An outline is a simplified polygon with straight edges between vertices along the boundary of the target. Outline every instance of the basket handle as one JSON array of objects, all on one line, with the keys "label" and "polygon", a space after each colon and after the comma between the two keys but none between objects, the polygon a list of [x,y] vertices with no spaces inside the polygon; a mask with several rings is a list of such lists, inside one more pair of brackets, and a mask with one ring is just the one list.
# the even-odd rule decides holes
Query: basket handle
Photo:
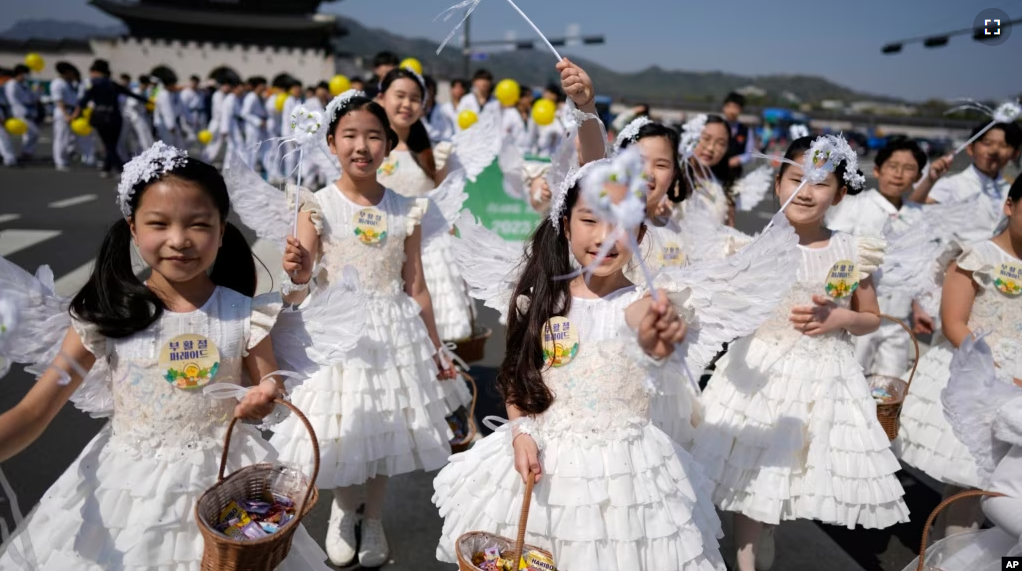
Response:
[{"label": "basket handle", "polygon": [[996,492],[980,490],[968,490],[949,497],[944,500],[932,511],[925,524],[921,542],[918,565],[916,571],[923,571],[925,562],[926,551],[928,544],[930,529],[934,521],[941,511],[951,504],[959,500],[971,497],[985,496],[990,497],[1003,497],[1004,494]]},{"label": "basket handle", "polygon": [[465,438],[457,444],[461,446],[472,442],[476,435],[478,430],[475,418],[475,413],[478,397],[478,388],[475,379],[466,372],[461,372],[462,376],[469,382],[472,388],[472,399],[468,415],[469,430]]},{"label": "basket handle", "polygon": [[915,355],[914,362],[907,380],[906,391],[907,395],[910,386],[914,378],[920,358],[920,350],[919,343],[914,334],[907,324],[901,320],[891,316],[883,314],[879,314],[879,317],[883,320],[888,320],[901,326],[909,336],[913,344]]},{"label": "basket handle", "polygon": [[[279,398],[275,398],[274,403],[288,407],[304,425],[311,438],[313,449],[314,464],[309,486],[304,500],[303,505],[307,504],[311,498],[316,484],[320,466],[320,452],[317,438],[313,428],[307,418],[299,409],[289,402]],[[230,442],[233,431],[239,417],[235,416],[231,420],[226,431],[225,438],[218,476],[218,483],[223,482],[225,475],[226,463],[228,458]]]},{"label": "basket handle", "polygon": [[513,553],[513,568],[517,568],[521,559],[525,543],[526,528],[527,524],[531,501],[531,497],[535,482],[534,472],[530,471],[529,475],[526,479],[526,483],[518,527]]}]

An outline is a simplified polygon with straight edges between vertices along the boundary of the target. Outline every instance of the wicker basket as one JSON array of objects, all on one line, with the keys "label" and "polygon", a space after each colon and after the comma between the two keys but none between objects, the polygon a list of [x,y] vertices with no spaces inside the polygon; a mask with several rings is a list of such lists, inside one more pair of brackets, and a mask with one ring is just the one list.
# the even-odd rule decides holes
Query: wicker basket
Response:
[{"label": "wicker basket", "polygon": [[951,504],[959,500],[971,497],[1002,497],[1004,494],[989,491],[977,490],[969,490],[954,495],[947,498],[938,505],[931,513],[924,526],[920,547],[919,559],[917,567],[917,571],[944,571],[939,568],[925,565],[926,560],[930,529],[938,515],[947,507]]},{"label": "wicker basket", "polygon": [[231,436],[238,418],[232,418],[227,430],[217,483],[200,497],[195,507],[195,517],[204,541],[204,547],[201,569],[205,571],[272,571],[285,559],[290,550],[294,534],[302,520],[318,501],[318,491],[315,484],[319,469],[319,448],[314,430],[304,415],[290,403],[276,398],[276,403],[287,407],[303,422],[312,440],[313,446],[314,467],[303,503],[297,505],[297,514],[276,533],[260,539],[241,541],[227,537],[212,528],[209,522],[215,521],[225,506],[232,500],[261,498],[269,486],[269,478],[277,473],[274,465],[269,463],[256,464],[241,469],[224,478]]},{"label": "wicker basket", "polygon": [[871,376],[875,378],[882,378],[891,384],[899,386],[898,396],[887,402],[878,402],[876,406],[876,414],[879,422],[890,440],[897,438],[900,427],[900,415],[903,404],[912,382],[920,359],[920,350],[918,341],[912,331],[903,321],[887,315],[880,315],[881,319],[886,319],[900,325],[907,333],[912,341],[915,353],[914,362],[907,381],[891,377]]},{"label": "wicker basket", "polygon": [[502,554],[510,554],[510,558],[516,568],[525,550],[537,551],[553,559],[553,554],[536,546],[525,545],[526,524],[527,524],[534,482],[533,473],[527,479],[520,515],[516,539],[512,540],[504,537],[482,532],[469,532],[462,535],[456,540],[455,551],[460,571],[482,571],[462,554],[462,547],[469,545],[482,539],[502,546]]},{"label": "wicker basket", "polygon": [[461,376],[470,383],[472,390],[472,399],[468,414],[467,423],[468,431],[465,437],[460,441],[451,443],[451,447],[452,453],[458,453],[466,451],[470,446],[478,432],[478,428],[475,418],[475,414],[478,398],[478,388],[474,378],[464,371]]},{"label": "wicker basket", "polygon": [[[476,318],[476,313],[471,296],[470,296],[470,305],[471,335],[467,338],[460,340],[454,341],[455,345],[454,353],[467,363],[477,362],[483,360],[485,353],[485,346],[492,334],[492,330],[477,323]],[[468,296],[468,288],[466,285],[466,292]]]}]

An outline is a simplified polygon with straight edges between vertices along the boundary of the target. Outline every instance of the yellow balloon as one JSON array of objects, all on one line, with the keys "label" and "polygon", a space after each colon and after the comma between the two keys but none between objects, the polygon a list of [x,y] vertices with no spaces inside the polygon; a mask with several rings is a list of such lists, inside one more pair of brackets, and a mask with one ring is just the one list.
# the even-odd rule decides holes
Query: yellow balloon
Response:
[{"label": "yellow balloon", "polygon": [[338,74],[334,76],[329,82],[330,93],[334,96],[339,95],[349,90],[351,85],[349,80],[346,76]]},{"label": "yellow balloon", "polygon": [[208,145],[212,141],[213,137],[212,133],[208,130],[203,129],[199,132],[197,136],[199,142],[204,145]]},{"label": "yellow balloon", "polygon": [[24,135],[28,130],[28,126],[21,118],[8,118],[4,125],[5,129],[11,134],[17,136]]},{"label": "yellow balloon", "polygon": [[554,122],[556,111],[556,107],[554,103],[546,99],[539,99],[534,105],[532,111],[532,118],[538,125],[543,126],[549,125]]},{"label": "yellow balloon", "polygon": [[470,127],[478,121],[478,117],[476,113],[470,110],[465,110],[460,112],[457,118],[460,129],[465,130]]},{"label": "yellow balloon", "polygon": [[400,68],[406,68],[414,71],[421,76],[423,73],[423,68],[422,63],[418,60],[414,58],[405,58],[399,65]]},{"label": "yellow balloon", "polygon": [[92,132],[92,128],[88,120],[83,117],[79,117],[71,122],[71,129],[76,135],[83,136],[89,136]]},{"label": "yellow balloon", "polygon": [[44,59],[37,53],[32,52],[26,55],[24,62],[26,66],[30,68],[33,72],[39,72],[43,70],[45,65]]},{"label": "yellow balloon", "polygon": [[518,103],[521,95],[521,89],[518,83],[511,79],[504,79],[498,83],[494,91],[495,98],[505,107],[511,107]]},{"label": "yellow balloon", "polygon": [[284,107],[287,97],[287,95],[283,93],[279,93],[275,96],[274,105],[276,111],[281,112],[283,111]]}]

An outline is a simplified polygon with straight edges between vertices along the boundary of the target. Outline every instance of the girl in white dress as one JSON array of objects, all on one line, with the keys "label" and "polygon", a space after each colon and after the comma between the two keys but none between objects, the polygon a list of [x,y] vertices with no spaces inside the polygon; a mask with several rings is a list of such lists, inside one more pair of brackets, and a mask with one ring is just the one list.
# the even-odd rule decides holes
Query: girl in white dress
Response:
[{"label": "girl in white dress", "polygon": [[684,198],[689,204],[683,203],[682,207],[675,211],[674,218],[680,222],[687,215],[691,204],[697,202],[706,207],[703,212],[710,212],[715,223],[734,227],[734,205],[725,192],[724,188],[712,171],[724,158],[728,148],[731,134],[728,124],[718,115],[697,115],[683,126],[681,141],[682,168],[685,169],[683,180],[684,184],[679,187],[678,195],[671,198],[680,203]]},{"label": "girl in white dress", "polygon": [[[556,280],[571,272],[571,258],[585,268],[593,262],[610,230],[579,198],[578,186],[571,187],[552,219],[544,220],[533,236],[521,274],[510,297],[506,354],[497,379],[512,422],[475,444],[468,452],[455,455],[435,480],[434,501],[445,521],[437,552],[438,560],[455,562],[455,540],[466,531],[482,531],[514,537],[526,477],[536,480],[526,537],[527,542],[552,551],[559,569],[566,571],[724,570],[718,547],[719,522],[710,499],[707,480],[688,454],[650,421],[651,369],[656,370],[683,337],[687,328],[661,291],[659,303],[622,273],[630,258],[626,245],[618,244],[589,279]],[[540,337],[552,331],[578,336],[547,361]],[[458,222],[464,240],[470,225]]]},{"label": "girl in white dress", "polygon": [[[849,185],[860,183],[853,153],[841,138],[823,137],[812,143],[810,138],[799,139],[790,146],[785,158],[797,164],[813,164],[809,172],[785,162],[777,175],[775,191],[784,203],[799,189],[785,214],[799,236],[801,259],[794,286],[776,312],[753,335],[734,342],[718,365],[703,395],[704,418],[696,433],[693,454],[715,484],[714,501],[721,510],[734,512],[738,570],[750,571],[769,568],[773,559],[773,526],[761,541],[762,528],[793,519],[813,519],[837,525],[882,528],[908,520],[908,509],[902,499],[903,491],[894,474],[899,468],[876,416],[876,407],[861,369],[855,359],[851,336],[869,333],[879,326],[878,308],[870,274],[879,266],[884,250],[884,242],[828,231],[823,222],[828,208],[842,200]],[[830,159],[810,163],[820,148]]]},{"label": "girl in white dress", "polygon": [[[1017,177],[1010,190],[1002,211],[1008,218],[1007,228],[992,239],[966,246],[956,261],[947,271],[942,292],[941,313],[943,336],[922,358],[902,410],[900,432],[897,447],[902,461],[949,485],[946,496],[980,485],[973,458],[943,416],[940,396],[949,379],[953,349],[972,333],[984,333],[993,352],[998,379],[1006,383],[1020,383],[1021,340],[1020,270],[1021,226],[1020,181]],[[978,527],[983,520],[978,502],[967,499],[954,504],[944,513],[936,531],[939,536],[963,532]]]},{"label": "girl in white dress", "polygon": [[[423,241],[446,231],[445,222],[430,223],[429,198],[407,198],[377,183],[377,172],[397,140],[382,106],[351,90],[335,98],[326,109],[327,144],[340,163],[343,174],[338,181],[301,200],[297,237],[289,236],[282,263],[287,274],[282,289],[286,303],[301,304],[313,278],[321,285],[341,280],[341,269],[348,264],[358,269],[360,285],[367,296],[365,344],[340,366],[322,368],[292,394],[292,402],[306,414],[318,435],[321,465],[317,485],[334,491],[326,542],[327,555],[337,565],[350,564],[356,557],[365,568],[385,564],[389,553],[381,518],[388,477],[419,470],[437,470],[447,462],[452,434],[444,417],[472,400],[467,388],[455,379],[454,368],[442,362],[438,354],[441,341],[435,326],[431,298],[424,277],[421,253]],[[286,460],[308,466],[313,462],[313,450],[302,424],[291,417],[279,425],[271,441]],[[356,527],[363,483],[367,494],[360,547],[356,554]]]},{"label": "girl in white dress", "polygon": [[[377,100],[386,111],[391,125],[398,137],[398,143],[378,170],[377,180],[383,185],[404,196],[415,198],[424,197],[445,179],[445,170],[436,168],[429,136],[421,121],[425,88],[422,78],[409,69],[397,68],[390,71],[382,80]],[[464,282],[450,254],[449,238],[439,236],[428,244],[422,255],[423,269],[433,305],[435,322],[440,339],[454,341],[466,339],[472,335],[473,303],[469,296]]]},{"label": "girl in white dress", "polygon": [[[85,571],[142,570],[191,571],[200,567],[204,545],[193,511],[199,496],[216,482],[227,424],[233,415],[258,420],[273,410],[272,399],[281,395],[277,382],[268,376],[277,369],[269,335],[281,306],[279,294],[252,297],[256,287],[255,262],[243,235],[227,221],[230,206],[224,180],[214,167],[187,157],[185,153],[159,142],[126,165],[118,192],[123,217],[109,230],[90,280],[68,305],[53,294],[52,274],[45,268],[36,279],[0,257],[0,285],[18,296],[24,321],[9,348],[24,362],[33,361],[42,375],[20,403],[0,416],[0,461],[30,446],[69,399],[86,412],[111,419],[47,493],[0,559],[0,568]],[[229,470],[274,459],[274,452],[253,426],[239,425],[234,433],[228,460]],[[301,527],[281,569],[326,569],[324,554]],[[197,389],[210,382],[236,384],[257,383],[239,404],[213,399]],[[176,373],[169,355],[192,344],[208,358],[201,370]],[[133,274],[130,251],[133,242],[153,273],[144,283]]]}]

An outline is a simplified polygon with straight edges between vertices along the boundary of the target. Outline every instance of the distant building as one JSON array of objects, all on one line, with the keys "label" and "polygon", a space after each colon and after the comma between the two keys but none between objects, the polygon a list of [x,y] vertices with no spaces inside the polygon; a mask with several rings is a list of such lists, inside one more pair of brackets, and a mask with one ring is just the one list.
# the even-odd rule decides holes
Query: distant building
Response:
[{"label": "distant building", "polygon": [[846,106],[844,102],[839,100],[822,100],[819,104],[820,108],[825,110],[832,111],[839,111],[844,110]]},{"label": "distant building", "polygon": [[107,59],[114,74],[128,73],[134,76],[148,72],[158,65],[167,65],[183,80],[193,73],[204,78],[218,68],[229,68],[243,78],[253,75],[261,75],[270,78],[281,73],[287,73],[305,83],[317,82],[333,75],[338,67],[332,47],[333,41],[346,33],[333,15],[316,13],[322,0],[89,0],[92,6],[124,22],[129,32],[123,37],[93,38],[87,41],[48,42],[35,40],[21,41],[0,41],[0,65],[10,66],[21,61],[26,53],[34,51],[43,56],[48,65],[37,77],[45,80],[54,77],[53,62],[62,59],[72,62],[84,72],[95,57]]},{"label": "distant building", "polygon": [[849,107],[854,113],[884,115],[898,116],[915,115],[917,110],[914,106],[898,103],[867,101],[852,102]]},{"label": "distant building", "polygon": [[767,91],[754,85],[749,85],[736,90],[736,92],[741,94],[749,98],[765,97],[767,95]]}]

